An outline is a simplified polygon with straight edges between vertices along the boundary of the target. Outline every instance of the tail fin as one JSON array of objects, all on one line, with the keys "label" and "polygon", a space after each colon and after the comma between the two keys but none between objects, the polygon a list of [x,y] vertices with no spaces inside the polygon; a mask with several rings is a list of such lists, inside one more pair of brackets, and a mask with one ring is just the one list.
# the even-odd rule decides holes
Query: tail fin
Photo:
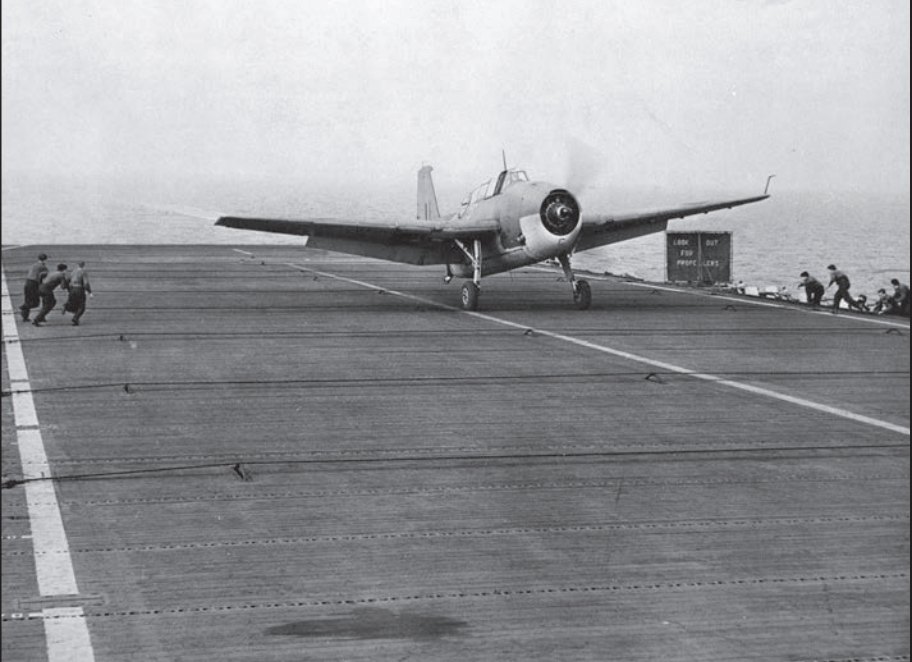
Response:
[{"label": "tail fin", "polygon": [[424,165],[418,172],[417,197],[417,214],[416,218],[420,220],[434,220],[440,217],[436,195],[432,179],[431,172],[433,168],[428,165]]}]

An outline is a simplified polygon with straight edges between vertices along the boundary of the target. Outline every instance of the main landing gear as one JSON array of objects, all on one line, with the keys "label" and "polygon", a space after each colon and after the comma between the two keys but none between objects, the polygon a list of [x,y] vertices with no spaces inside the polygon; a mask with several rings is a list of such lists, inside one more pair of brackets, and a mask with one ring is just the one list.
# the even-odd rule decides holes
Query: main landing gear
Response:
[{"label": "main landing gear", "polygon": [[583,310],[590,308],[591,304],[591,289],[587,280],[576,280],[570,264],[569,254],[562,253],[557,257],[563,269],[565,276],[570,283],[572,288],[574,303],[578,309]]},{"label": "main landing gear", "polygon": [[[461,305],[464,310],[471,311],[477,311],[480,291],[482,260],[481,241],[477,239],[473,241],[471,250],[466,244],[459,240],[454,240],[459,249],[463,252],[473,266],[473,280],[464,282],[461,292]],[[576,307],[581,310],[585,310],[591,307],[591,289],[587,280],[576,280],[571,267],[568,253],[561,253],[558,258],[567,279],[571,284],[574,302]],[[449,283],[453,276],[448,264],[444,281]]]},{"label": "main landing gear", "polygon": [[[464,243],[457,239],[455,243],[471,262],[473,269],[473,280],[465,282],[462,288],[461,299],[462,309],[469,311],[473,311],[477,310],[480,290],[482,258],[481,241],[476,238],[473,242],[473,250],[470,251]],[[451,276],[448,265],[447,270],[447,274],[451,279]]]},{"label": "main landing gear", "polygon": [[471,281],[466,281],[462,287],[461,297],[462,309],[469,311],[473,311],[477,310],[480,291],[479,286]]}]

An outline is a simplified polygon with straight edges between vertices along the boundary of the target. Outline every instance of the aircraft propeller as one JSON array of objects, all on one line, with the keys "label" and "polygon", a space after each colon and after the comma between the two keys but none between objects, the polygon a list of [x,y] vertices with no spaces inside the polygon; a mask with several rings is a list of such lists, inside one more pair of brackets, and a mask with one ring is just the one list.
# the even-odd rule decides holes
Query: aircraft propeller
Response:
[{"label": "aircraft propeller", "polygon": [[564,184],[574,194],[579,195],[594,182],[603,166],[604,158],[597,149],[577,138],[569,138],[566,142],[567,157]]},{"label": "aircraft propeller", "polygon": [[546,228],[555,235],[562,236],[569,234],[576,228],[580,217],[580,208],[573,196],[564,190],[557,190],[548,195],[541,204],[541,219]]}]

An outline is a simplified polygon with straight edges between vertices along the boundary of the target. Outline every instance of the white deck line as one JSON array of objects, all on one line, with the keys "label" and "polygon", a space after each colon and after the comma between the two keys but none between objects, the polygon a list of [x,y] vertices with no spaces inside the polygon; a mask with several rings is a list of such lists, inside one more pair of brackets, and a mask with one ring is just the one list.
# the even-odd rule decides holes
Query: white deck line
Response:
[{"label": "white deck line", "polygon": [[[39,594],[44,597],[79,595],[69,547],[53,481],[47,479],[51,477],[51,471],[42,439],[16,323],[17,310],[13,307],[4,271],[0,270],[0,284],[2,288],[2,318],[3,340],[6,352],[19,453],[25,482],[24,487],[29,517]],[[49,662],[62,662],[72,660],[93,662],[95,657],[83,608],[78,607],[44,608],[42,612]]]},{"label": "white deck line", "polygon": [[689,369],[570,336],[504,320],[487,314],[467,311],[409,294],[392,290],[381,286],[325,272],[315,270],[303,264],[283,263],[288,266],[371,289],[380,289],[397,296],[445,309],[460,311],[479,319],[525,331],[530,330],[537,334],[641,363],[667,371],[681,374],[811,409],[834,415],[851,420],[906,435],[910,435],[910,428],[852,412],[848,410],[823,404],[756,386]]}]

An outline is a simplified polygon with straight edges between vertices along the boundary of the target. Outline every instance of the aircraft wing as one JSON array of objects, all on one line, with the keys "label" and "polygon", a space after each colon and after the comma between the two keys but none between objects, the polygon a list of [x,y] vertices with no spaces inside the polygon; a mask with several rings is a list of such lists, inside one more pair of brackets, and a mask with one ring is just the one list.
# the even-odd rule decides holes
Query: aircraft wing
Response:
[{"label": "aircraft wing", "polygon": [[581,232],[574,251],[581,251],[665,230],[669,220],[725,209],[761,201],[770,196],[765,194],[760,196],[715,202],[692,203],[673,208],[614,215],[583,215]]},{"label": "aircraft wing", "polygon": [[463,224],[436,222],[387,223],[352,219],[278,219],[222,216],[217,221],[215,225],[232,228],[304,236],[308,237],[307,246],[333,251],[417,265],[444,264],[453,261],[453,239],[467,240],[480,239],[497,233],[498,225],[494,219]]}]

